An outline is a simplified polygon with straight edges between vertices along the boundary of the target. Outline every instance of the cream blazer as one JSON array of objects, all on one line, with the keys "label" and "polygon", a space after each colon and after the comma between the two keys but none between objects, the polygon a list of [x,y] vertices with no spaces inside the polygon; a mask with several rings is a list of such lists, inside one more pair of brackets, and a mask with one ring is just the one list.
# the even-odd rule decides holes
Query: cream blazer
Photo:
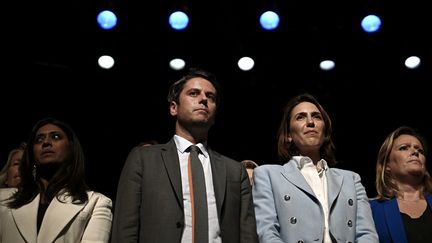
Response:
[{"label": "cream blazer", "polygon": [[[99,192],[87,191],[89,200],[84,204],[73,204],[71,198],[63,193],[60,197],[63,202],[54,197],[45,213],[39,232],[37,234],[37,217],[40,195],[36,196],[30,203],[17,209],[11,209],[5,206],[4,201],[0,201],[0,243],[58,243],[97,242],[104,243],[109,242],[112,220],[112,200]],[[0,199],[4,199],[11,195],[15,189],[0,189]]]}]

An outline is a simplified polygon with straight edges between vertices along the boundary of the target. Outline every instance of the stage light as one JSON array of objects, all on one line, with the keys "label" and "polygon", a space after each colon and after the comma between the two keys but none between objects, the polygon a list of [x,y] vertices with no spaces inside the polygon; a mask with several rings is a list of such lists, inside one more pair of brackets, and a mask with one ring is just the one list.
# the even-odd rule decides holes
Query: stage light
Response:
[{"label": "stage light", "polygon": [[418,68],[421,62],[420,58],[416,56],[412,56],[408,57],[405,61],[405,66],[410,69],[413,69]]},{"label": "stage light", "polygon": [[188,26],[189,20],[188,16],[183,12],[179,11],[175,11],[177,12],[172,13],[169,18],[169,23],[172,28],[176,30],[182,30],[186,28]]},{"label": "stage light", "polygon": [[108,10],[103,10],[105,11],[100,12],[97,17],[97,22],[100,27],[107,30],[115,27],[117,23],[117,19],[116,15],[112,12]]},{"label": "stage light", "polygon": [[263,28],[267,30],[272,30],[278,27],[279,23],[279,15],[272,11],[267,11],[263,13],[260,18],[260,23],[262,27]]},{"label": "stage light", "polygon": [[379,30],[381,25],[381,21],[379,17],[375,15],[369,15],[362,19],[361,25],[364,31],[370,33],[371,33],[375,32]]},{"label": "stage light", "polygon": [[334,69],[335,65],[335,62],[331,60],[325,60],[321,62],[320,65],[321,70],[328,71]]},{"label": "stage light", "polygon": [[112,57],[107,55],[102,55],[104,56],[99,57],[98,62],[98,64],[101,68],[106,69],[110,69],[114,66],[114,62],[115,63],[113,58]]},{"label": "stage light", "polygon": [[241,70],[246,71],[250,71],[254,66],[254,60],[252,58],[248,57],[243,57],[241,58],[240,58],[238,62],[238,66]]},{"label": "stage light", "polygon": [[185,66],[185,62],[184,60],[179,58],[174,58],[176,59],[172,59],[169,64],[170,68],[172,68],[174,70],[182,70]]}]

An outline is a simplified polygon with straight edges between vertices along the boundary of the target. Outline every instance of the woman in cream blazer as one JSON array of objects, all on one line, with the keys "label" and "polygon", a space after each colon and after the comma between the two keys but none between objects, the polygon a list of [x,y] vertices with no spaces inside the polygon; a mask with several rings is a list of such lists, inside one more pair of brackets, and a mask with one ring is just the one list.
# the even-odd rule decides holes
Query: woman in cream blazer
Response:
[{"label": "woman in cream blazer", "polygon": [[[80,204],[73,204],[71,197],[64,193],[58,199],[54,198],[49,205],[47,209],[38,233],[36,225],[40,195],[38,195],[28,204],[17,209],[11,209],[4,205],[4,200],[0,206],[0,243],[43,242],[43,243],[60,242],[108,242],[111,229],[111,225],[112,215],[111,211],[112,203],[109,198],[97,192],[89,191],[87,194],[89,199],[86,203]],[[12,194],[15,189],[0,189],[0,198],[7,198],[6,194]]]},{"label": "woman in cream blazer", "polygon": [[5,189],[0,190],[0,243],[38,243],[68,242],[73,243],[83,242],[102,243],[109,242],[112,220],[112,203],[111,199],[98,192],[91,191],[85,183],[85,163],[84,154],[77,136],[67,123],[51,118],[45,118],[36,123],[32,130],[25,150],[19,165],[19,170],[21,177],[21,181],[17,188]]}]

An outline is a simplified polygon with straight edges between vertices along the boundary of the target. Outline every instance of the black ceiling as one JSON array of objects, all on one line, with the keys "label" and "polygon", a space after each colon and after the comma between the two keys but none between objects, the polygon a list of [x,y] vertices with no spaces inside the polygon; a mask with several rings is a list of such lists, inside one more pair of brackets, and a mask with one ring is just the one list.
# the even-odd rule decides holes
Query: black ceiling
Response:
[{"label": "black ceiling", "polygon": [[[369,192],[373,197],[374,161],[380,144],[388,133],[399,125],[410,125],[418,128],[432,141],[428,118],[430,111],[430,92],[426,86],[431,78],[431,18],[425,1],[394,2],[389,1],[258,1],[239,0],[235,1],[78,1],[37,1],[24,6],[14,2],[4,9],[3,50],[5,63],[1,91],[3,118],[1,157],[4,162],[8,151],[26,137],[34,122],[44,116],[56,116],[69,122],[80,135],[88,156],[90,184],[113,197],[119,172],[130,149],[143,140],[156,139],[163,143],[171,138],[174,127],[165,101],[168,85],[181,76],[181,72],[170,70],[167,62],[173,57],[184,57],[190,66],[199,66],[214,72],[223,86],[223,99],[216,125],[211,131],[209,144],[221,152],[238,160],[252,159],[261,164],[277,162],[275,137],[283,105],[291,96],[300,92],[309,92],[315,94],[333,117],[335,142],[338,149],[339,166],[359,172]],[[191,20],[189,28],[183,31],[174,31],[168,28],[167,17],[173,9],[189,12]],[[281,16],[280,28],[272,32],[261,30],[258,24],[259,14],[266,10],[276,10]],[[96,14],[102,9],[110,9],[117,13],[119,20],[116,29],[107,31],[97,28]],[[370,13],[381,15],[383,23],[381,31],[373,34],[361,32],[360,19]],[[239,71],[236,66],[237,59],[244,54],[255,58],[256,66],[251,72]],[[97,67],[97,56],[108,53],[116,58],[116,64],[112,70],[102,70]],[[422,65],[417,70],[405,70],[402,62],[409,54],[422,57]],[[320,71],[317,66],[324,57],[336,60],[336,69],[328,72]]]}]

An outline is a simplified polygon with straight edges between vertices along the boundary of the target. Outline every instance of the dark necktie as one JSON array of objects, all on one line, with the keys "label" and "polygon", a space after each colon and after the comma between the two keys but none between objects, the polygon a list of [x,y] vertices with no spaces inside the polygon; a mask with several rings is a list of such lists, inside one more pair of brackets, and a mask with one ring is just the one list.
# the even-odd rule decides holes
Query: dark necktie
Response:
[{"label": "dark necktie", "polygon": [[190,153],[189,158],[188,170],[189,174],[189,183],[191,200],[192,218],[192,243],[208,243],[208,214],[207,201],[205,181],[204,173],[202,164],[198,157],[200,150],[197,146],[191,145],[189,148]]}]

